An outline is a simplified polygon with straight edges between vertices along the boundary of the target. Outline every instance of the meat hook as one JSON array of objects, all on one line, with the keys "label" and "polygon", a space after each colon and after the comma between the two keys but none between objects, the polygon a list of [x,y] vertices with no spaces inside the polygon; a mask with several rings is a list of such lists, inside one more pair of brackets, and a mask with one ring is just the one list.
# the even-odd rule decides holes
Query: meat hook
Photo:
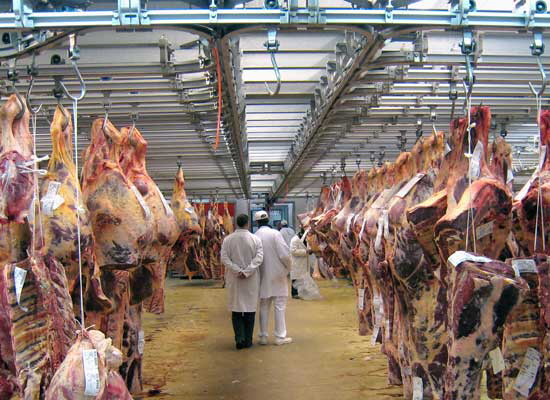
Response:
[{"label": "meat hook", "polygon": [[16,96],[18,102],[21,109],[15,117],[18,121],[24,114],[26,110],[25,103],[18,90],[15,83],[18,81],[18,74],[16,66],[17,60],[18,59],[14,59],[7,74],[8,79],[11,83],[11,89]]},{"label": "meat hook", "polygon": [[76,35],[72,33],[69,37],[69,42],[68,57],[71,61],[72,66],[77,76],[80,86],[80,94],[77,96],[72,96],[61,79],[59,83],[64,92],[66,96],[70,98],[73,102],[82,100],[86,94],[86,90],[87,91],[85,82],[82,76],[77,63],[80,57],[80,52],[79,48],[76,44]]},{"label": "meat hook", "polygon": [[36,54],[37,53],[33,53],[31,65],[27,66],[27,72],[30,77],[29,85],[26,92],[26,96],[27,106],[29,110],[32,114],[37,114],[42,109],[42,103],[36,108],[32,107],[31,97],[31,93],[34,85],[34,78],[38,75],[38,71],[35,64]]},{"label": "meat hook", "polygon": [[270,28],[268,31],[268,40],[264,44],[267,50],[270,54],[271,61],[275,75],[276,79],[276,85],[275,90],[272,91],[266,81],[264,83],[269,94],[271,96],[277,95],[280,91],[281,85],[281,77],[279,68],[274,54],[278,51],[280,43],[276,38],[277,32],[277,28]]},{"label": "meat hook", "polygon": [[541,88],[537,91],[534,87],[531,82],[528,82],[530,90],[537,99],[541,97],[542,97],[543,94],[546,88],[547,82],[547,77],[546,73],[542,64],[540,55],[537,55],[536,58],[539,69],[542,79]]}]

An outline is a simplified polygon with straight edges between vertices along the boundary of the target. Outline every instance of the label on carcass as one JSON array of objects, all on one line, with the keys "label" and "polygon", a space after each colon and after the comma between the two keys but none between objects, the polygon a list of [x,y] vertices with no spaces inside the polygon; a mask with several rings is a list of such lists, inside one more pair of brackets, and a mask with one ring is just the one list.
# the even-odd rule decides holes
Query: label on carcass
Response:
[{"label": "label on carcass", "polygon": [[376,325],[375,325],[373,329],[373,333],[371,339],[371,345],[374,346],[375,346],[378,340],[378,338],[380,330],[380,326]]},{"label": "label on carcass", "polygon": [[140,355],[143,355],[144,353],[144,348],[145,342],[144,331],[142,330],[141,329],[138,333],[138,351]]},{"label": "label on carcass", "polygon": [[386,340],[390,340],[391,336],[391,322],[389,318],[388,317],[385,321],[385,338]]},{"label": "label on carcass", "polygon": [[514,389],[522,395],[528,398],[529,392],[535,381],[541,360],[541,356],[539,352],[533,348],[528,348],[526,353],[521,367],[514,384]]},{"label": "label on carcass", "polygon": [[151,212],[143,197],[135,185],[131,185],[131,189],[143,210],[146,218],[147,219],[151,218]]},{"label": "label on carcass", "polygon": [[168,216],[172,216],[173,214],[173,212],[170,206],[158,186],[156,186],[157,191],[160,197],[160,198],[165,210],[165,212]]},{"label": "label on carcass", "polygon": [[404,198],[412,189],[425,175],[426,174],[421,173],[417,173],[414,177],[410,179],[408,183],[403,186],[398,192],[396,195],[397,197]]},{"label": "label on carcass", "polygon": [[390,237],[389,230],[389,212],[388,210],[384,210],[382,215],[383,217],[383,225],[384,229],[383,230],[384,237],[387,241]]},{"label": "label on carcass", "polygon": [[445,149],[444,156],[445,156],[449,153],[450,153],[452,149],[451,148],[449,144],[448,143],[447,141],[445,144]]},{"label": "label on carcass", "polygon": [[448,260],[452,265],[456,267],[457,266],[461,263],[465,261],[482,262],[489,262],[492,260],[488,258],[481,256],[476,256],[470,253],[460,250],[452,254],[448,259]]},{"label": "label on carcass", "polygon": [[87,349],[83,351],[83,363],[85,379],[85,390],[84,394],[88,396],[97,396],[100,390],[99,368],[97,350],[95,349]]},{"label": "label on carcass", "polygon": [[489,353],[489,355],[491,362],[494,375],[499,373],[505,369],[505,364],[503,356],[500,348],[496,346],[496,348],[492,350]]},{"label": "label on carcass", "polygon": [[358,295],[357,304],[358,310],[364,310],[364,300],[365,290],[364,288],[360,288],[359,290],[358,288]]},{"label": "label on carcass", "polygon": [[522,273],[537,273],[537,269],[535,261],[532,259],[513,259],[512,262],[512,267],[515,273],[516,277],[520,277]]},{"label": "label on carcass", "polygon": [[[14,281],[17,304],[20,305],[21,295],[23,287],[25,282],[27,271],[27,270],[17,267],[15,267],[13,273],[13,277]],[[21,307],[25,312],[28,311],[25,307]]]},{"label": "label on carcass", "polygon": [[513,171],[511,167],[510,166],[507,170],[507,174],[506,183],[509,183],[513,181],[514,177]]},{"label": "label on carcass", "polygon": [[542,145],[544,146],[541,146],[539,156],[539,162],[538,166],[537,171],[541,171],[544,165],[546,157],[546,145]]},{"label": "label on carcass", "polygon": [[490,221],[490,222],[483,224],[476,228],[476,237],[478,240],[492,233],[493,231],[494,225],[494,221]]},{"label": "label on carcass", "polygon": [[378,220],[378,227],[376,236],[375,241],[375,250],[380,251],[381,249],[382,236],[384,232],[384,216],[382,215],[381,214]]},{"label": "label on carcass", "polygon": [[471,154],[470,162],[469,175],[472,180],[475,180],[479,178],[481,171],[481,160],[483,155],[484,147],[481,141],[478,141],[475,147],[473,154]]},{"label": "label on carcass", "polygon": [[64,198],[58,194],[61,184],[60,182],[50,181],[48,185],[47,193],[41,200],[42,205],[42,209],[45,214],[49,216],[53,215],[53,211],[57,209],[60,205],[64,203]]},{"label": "label on carcass", "polygon": [[423,400],[423,383],[422,378],[418,377],[413,377],[412,382],[413,380],[413,395],[412,399],[415,400]]}]

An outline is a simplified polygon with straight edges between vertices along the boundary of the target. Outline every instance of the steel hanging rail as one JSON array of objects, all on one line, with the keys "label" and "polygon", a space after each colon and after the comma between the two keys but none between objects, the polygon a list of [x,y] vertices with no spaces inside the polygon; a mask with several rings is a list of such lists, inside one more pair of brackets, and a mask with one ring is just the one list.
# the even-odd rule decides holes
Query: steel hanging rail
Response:
[{"label": "steel hanging rail", "polygon": [[18,30],[39,29],[64,29],[96,27],[186,25],[249,25],[253,24],[264,25],[380,25],[393,26],[414,25],[438,27],[487,27],[517,29],[522,28],[550,28],[550,14],[542,13],[502,12],[472,11],[468,12],[453,11],[413,10],[404,10],[324,9],[314,10],[303,8],[291,11],[284,9],[182,9],[144,10],[137,7],[128,11],[119,5],[118,10],[108,11],[50,12],[37,12],[28,7],[23,0],[13,0],[15,12],[0,13],[0,29]]}]

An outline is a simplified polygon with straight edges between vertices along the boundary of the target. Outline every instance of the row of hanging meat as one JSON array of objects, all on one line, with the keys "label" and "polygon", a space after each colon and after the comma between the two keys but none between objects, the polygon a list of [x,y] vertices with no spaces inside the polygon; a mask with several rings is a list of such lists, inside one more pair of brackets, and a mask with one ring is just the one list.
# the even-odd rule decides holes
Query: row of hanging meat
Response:
[{"label": "row of hanging meat", "polygon": [[550,261],[547,247],[550,229],[550,111],[543,111],[540,118],[540,164],[521,192],[513,194],[512,149],[501,136],[489,144],[491,116],[489,107],[472,107],[470,115],[453,121],[449,137],[440,132],[419,140],[410,151],[401,153],[397,160],[369,171],[359,170],[351,180],[346,177],[329,187],[323,187],[316,209],[299,217],[306,229],[309,246],[327,261],[347,268],[356,288],[360,335],[371,333],[372,344],[379,343],[388,360],[389,384],[402,384],[405,399],[479,399],[483,371],[487,371],[487,385],[490,398],[519,399],[550,399]]},{"label": "row of hanging meat", "polygon": [[[190,231],[189,235],[181,235],[173,248],[172,256],[169,263],[169,269],[173,272],[185,276],[190,279],[194,277],[201,277],[204,279],[223,279],[224,269],[220,259],[221,247],[224,237],[234,231],[233,218],[230,213],[228,202],[222,203],[208,203],[209,207],[202,202],[195,205],[195,209],[198,217],[200,232]],[[175,184],[178,185],[177,179]]]},{"label": "row of hanging meat", "polygon": [[135,126],[118,129],[108,120],[101,118],[94,121],[91,128],[91,143],[84,153],[81,179],[78,178],[72,140],[73,130],[70,114],[59,104],[51,123],[53,150],[46,171],[39,171],[29,127],[30,114],[22,97],[13,94],[0,109],[2,131],[0,154],[0,377],[0,398],[9,398],[18,393],[22,399],[77,399],[86,394],[98,399],[128,399],[142,390],[141,366],[144,344],[144,333],[141,327],[141,308],[160,314],[164,309],[164,282],[167,264],[171,258],[174,244],[192,240],[203,231],[197,214],[185,196],[183,170],[177,172],[171,206],[146,171],[147,143]]}]

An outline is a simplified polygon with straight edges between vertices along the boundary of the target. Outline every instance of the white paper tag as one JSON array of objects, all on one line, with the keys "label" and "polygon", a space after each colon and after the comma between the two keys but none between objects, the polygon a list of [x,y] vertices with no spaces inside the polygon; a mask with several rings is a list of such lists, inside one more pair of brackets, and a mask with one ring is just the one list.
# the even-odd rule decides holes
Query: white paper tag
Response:
[{"label": "white paper tag", "polygon": [[53,211],[57,209],[60,205],[64,203],[64,198],[58,194],[61,184],[60,182],[52,181],[48,182],[48,187],[46,195],[41,199],[42,210],[45,214],[49,216],[53,215]]},{"label": "white paper tag", "polygon": [[87,349],[82,351],[83,353],[83,363],[85,379],[85,390],[84,394],[88,396],[95,396],[99,394],[100,388],[99,370],[97,350],[95,349]]},{"label": "white paper tag", "polygon": [[404,198],[412,189],[425,175],[426,174],[421,173],[417,173],[414,177],[410,179],[408,183],[403,186],[398,192],[396,195],[396,197]]},{"label": "white paper tag", "polygon": [[483,155],[484,147],[480,140],[476,145],[473,153],[471,156],[470,162],[469,175],[472,180],[475,180],[479,178],[481,171],[481,159]]},{"label": "white paper tag", "polygon": [[522,273],[537,273],[537,269],[535,261],[532,259],[513,259],[512,262],[512,267],[515,273],[516,277],[520,277]]},{"label": "white paper tag", "polygon": [[423,400],[423,383],[422,378],[418,377],[413,377],[412,382],[413,380],[413,400]]},{"label": "white paper tag", "polygon": [[359,288],[361,289],[358,289],[357,307],[360,311],[364,310],[364,301],[365,289],[363,288]]},{"label": "white paper tag", "polygon": [[186,206],[185,211],[189,213],[194,213],[195,211],[196,210],[192,207],[187,207]]},{"label": "white paper tag", "polygon": [[384,237],[387,241],[390,237],[389,230],[389,212],[388,210],[384,210],[382,215],[383,217],[383,225],[384,229],[383,230]]},{"label": "white paper tag", "polygon": [[140,330],[138,333],[138,353],[141,355],[145,354],[144,353],[145,339],[143,330]]},{"label": "white paper tag", "polygon": [[163,204],[165,211],[165,212],[168,216],[172,216],[173,214],[173,212],[171,208],[161,191],[158,186],[155,185],[157,191]]},{"label": "white paper tag", "polygon": [[476,230],[476,237],[478,240],[492,233],[493,233],[494,225],[494,221],[490,221],[490,222],[484,224],[477,227]]},{"label": "white paper tag", "polygon": [[513,171],[511,167],[510,166],[507,170],[507,175],[506,182],[507,184],[513,181],[514,180],[514,176]]},{"label": "white paper tag", "polygon": [[537,170],[537,172],[542,170],[543,167],[545,162],[546,156],[546,145],[542,145],[544,146],[541,146],[539,156],[539,162]]},{"label": "white paper tag", "polygon": [[460,250],[452,254],[448,259],[448,260],[452,265],[456,267],[457,266],[461,263],[465,261],[482,262],[489,262],[492,260],[488,258],[481,256],[476,256],[470,253]]},{"label": "white paper tag", "polygon": [[385,321],[385,338],[386,340],[390,340],[391,336],[391,322],[389,318],[388,317]]},{"label": "white paper tag", "polygon": [[135,185],[131,185],[131,189],[143,210],[145,215],[146,219],[150,219],[151,217],[151,212],[143,197]]},{"label": "white paper tag", "polygon": [[373,333],[371,339],[371,345],[374,346],[376,345],[380,330],[380,326],[376,325],[375,325],[373,329]]},{"label": "white paper tag", "polygon": [[445,144],[445,148],[444,155],[445,156],[449,153],[450,153],[452,149],[451,149],[450,145],[446,142]]},{"label": "white paper tag", "polygon": [[376,236],[375,241],[375,249],[380,252],[381,246],[382,236],[384,232],[385,227],[385,223],[384,214],[381,214],[378,220],[378,227]]},{"label": "white paper tag", "polygon": [[541,356],[539,352],[533,348],[528,348],[526,353],[521,367],[514,384],[514,389],[521,394],[528,398],[529,392],[535,381],[541,360]]},{"label": "white paper tag", "polygon": [[[22,290],[24,285],[27,273],[27,270],[17,267],[15,267],[13,273],[13,277],[14,281],[17,304],[20,305],[20,302]],[[25,312],[29,310],[28,309],[23,307],[21,307]]]},{"label": "white paper tag", "polygon": [[490,351],[489,354],[491,361],[493,371],[494,375],[499,373],[505,369],[505,362],[500,348],[496,346],[496,348]]}]

